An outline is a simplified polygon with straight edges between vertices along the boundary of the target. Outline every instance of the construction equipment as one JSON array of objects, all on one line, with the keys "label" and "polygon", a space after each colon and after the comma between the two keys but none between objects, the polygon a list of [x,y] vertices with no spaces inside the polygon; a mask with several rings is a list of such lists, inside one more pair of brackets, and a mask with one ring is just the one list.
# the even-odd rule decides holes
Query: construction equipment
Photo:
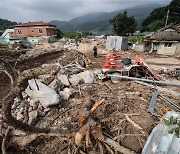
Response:
[{"label": "construction equipment", "polygon": [[121,61],[120,56],[117,52],[108,52],[105,57],[105,63],[102,67],[103,73],[110,74],[114,74],[124,76],[140,78],[151,79],[155,80],[159,80],[158,76],[152,71],[140,56],[136,55],[135,60],[131,60],[130,58],[123,58]]}]

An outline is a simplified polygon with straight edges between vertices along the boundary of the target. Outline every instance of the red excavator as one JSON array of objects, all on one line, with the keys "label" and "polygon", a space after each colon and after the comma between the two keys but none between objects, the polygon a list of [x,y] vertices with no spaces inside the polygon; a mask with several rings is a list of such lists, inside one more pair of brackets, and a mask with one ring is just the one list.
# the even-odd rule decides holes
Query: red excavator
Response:
[{"label": "red excavator", "polygon": [[126,58],[120,59],[120,55],[116,52],[108,52],[105,57],[106,61],[104,65],[102,66],[103,72],[103,73],[119,75],[124,76],[134,77],[139,78],[151,79],[155,80],[159,80],[158,76],[156,75],[144,61],[140,56],[136,55],[134,60],[130,59],[131,58]]}]

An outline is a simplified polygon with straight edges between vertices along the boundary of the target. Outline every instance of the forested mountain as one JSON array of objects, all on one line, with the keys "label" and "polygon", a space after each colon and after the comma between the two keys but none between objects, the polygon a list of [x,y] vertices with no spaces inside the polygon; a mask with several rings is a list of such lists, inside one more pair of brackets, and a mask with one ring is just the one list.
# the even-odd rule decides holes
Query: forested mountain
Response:
[{"label": "forested mountain", "polygon": [[16,24],[18,23],[14,22],[4,19],[0,19],[0,29],[2,30],[10,27],[15,24]]},{"label": "forested mountain", "polygon": [[[72,31],[76,30],[93,32],[98,34],[105,33],[111,33],[112,29],[112,28],[109,22],[109,19],[113,17],[120,12],[124,12],[126,10],[116,10],[118,11],[110,12],[111,13],[101,12],[92,13],[79,17],[75,18],[69,21],[62,21],[54,20],[49,23],[54,24],[58,27],[63,31]],[[129,16],[134,16],[137,21],[138,25],[137,26],[137,30],[140,30],[141,28],[141,24],[144,18],[148,16],[150,12],[154,9],[163,6],[157,3],[151,3],[149,4],[136,6],[131,8],[126,9],[127,12]]]},{"label": "forested mountain", "polygon": [[166,18],[168,11],[169,10],[168,24],[173,23],[173,24],[177,24],[180,23],[180,0],[172,0],[170,4],[166,6],[154,9],[146,19],[145,17],[145,19],[142,23],[143,27],[142,31],[154,31],[161,28],[165,26]]}]

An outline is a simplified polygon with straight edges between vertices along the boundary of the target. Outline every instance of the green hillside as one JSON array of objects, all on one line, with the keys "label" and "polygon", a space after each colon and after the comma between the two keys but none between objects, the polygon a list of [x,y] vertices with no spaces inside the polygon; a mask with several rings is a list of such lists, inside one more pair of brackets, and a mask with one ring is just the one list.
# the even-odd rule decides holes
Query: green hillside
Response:
[{"label": "green hillside", "polygon": [[[120,12],[124,12],[126,10],[116,10],[118,11],[110,12],[111,13],[99,12],[92,13],[79,17],[75,18],[69,21],[62,21],[54,20],[49,23],[54,24],[63,31],[75,31],[77,30],[91,32],[95,34],[110,34],[112,31],[112,27],[109,22],[109,19],[113,17]],[[145,17],[147,17],[152,10],[161,6],[163,6],[157,3],[151,3],[149,4],[136,6],[131,8],[126,9],[128,16],[134,16],[137,21],[138,25],[137,26],[137,30],[139,30],[142,28],[141,25],[142,22]]]},{"label": "green hillside", "polygon": [[10,20],[0,19],[0,30],[3,30],[10,27],[15,24],[18,24],[16,22],[8,21]]},{"label": "green hillside", "polygon": [[172,24],[170,23],[176,24],[180,23],[180,0],[172,0],[170,4],[164,7],[161,7],[153,10],[147,18],[145,18],[145,19],[142,23],[143,27],[142,31],[156,31],[156,30],[161,28],[165,26],[166,18],[166,16],[169,9],[169,16],[167,25],[168,24]]}]

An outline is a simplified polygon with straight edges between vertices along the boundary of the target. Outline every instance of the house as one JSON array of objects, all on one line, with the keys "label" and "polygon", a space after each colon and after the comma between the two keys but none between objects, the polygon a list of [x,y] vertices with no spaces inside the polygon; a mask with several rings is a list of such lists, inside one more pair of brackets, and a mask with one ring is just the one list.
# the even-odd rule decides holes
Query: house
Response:
[{"label": "house", "polygon": [[126,37],[116,36],[107,36],[106,45],[106,49],[109,50],[117,50],[115,51],[120,50],[127,50],[128,48],[128,39]]},{"label": "house", "polygon": [[0,43],[9,44],[13,44],[14,42],[25,41],[31,43],[39,43],[39,42],[44,40],[53,41],[55,40],[56,32],[56,26],[51,24],[46,23],[46,22],[41,21],[39,22],[32,22],[24,23],[16,25],[13,26],[13,29],[7,29],[1,36]]},{"label": "house", "polygon": [[165,27],[161,29],[160,28],[157,32],[151,33],[153,34],[147,35],[145,37],[145,45],[146,49],[150,51],[151,52],[156,52],[157,54],[164,55],[180,55],[180,26],[178,25],[169,25]]}]

